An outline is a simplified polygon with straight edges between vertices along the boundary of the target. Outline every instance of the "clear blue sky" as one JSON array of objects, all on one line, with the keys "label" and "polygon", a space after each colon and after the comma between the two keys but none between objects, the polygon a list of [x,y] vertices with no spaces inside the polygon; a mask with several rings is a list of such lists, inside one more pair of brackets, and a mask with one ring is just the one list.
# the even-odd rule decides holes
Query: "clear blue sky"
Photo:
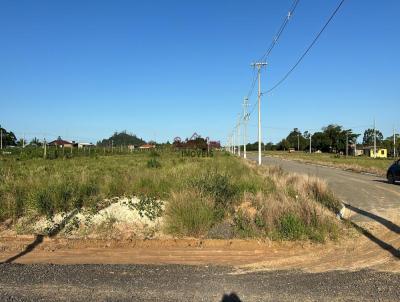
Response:
[{"label": "clear blue sky", "polygon": [[[291,4],[292,0],[190,1],[180,0],[154,1],[26,1],[0,0],[0,124],[20,135],[43,137],[44,132],[49,139],[58,134],[65,138],[94,141],[109,136],[115,131],[126,130],[146,139],[171,140],[176,136],[187,137],[194,132],[224,141],[235,123],[244,97],[249,89],[252,73],[250,63],[263,54]],[[378,128],[388,137],[394,125],[400,130],[400,33],[400,1],[347,0],[338,14],[306,58],[285,83],[272,94],[263,98],[262,115],[264,129],[263,140],[277,142],[295,126],[302,130],[317,129],[329,123],[337,123],[347,127],[371,125],[375,116]],[[306,48],[340,0],[300,0],[295,14],[268,60],[269,66],[263,74],[262,85],[264,90],[280,79]],[[250,140],[256,141],[256,118],[255,113],[249,124]],[[250,104],[256,101],[254,93]],[[355,129],[362,132],[365,127]]]}]

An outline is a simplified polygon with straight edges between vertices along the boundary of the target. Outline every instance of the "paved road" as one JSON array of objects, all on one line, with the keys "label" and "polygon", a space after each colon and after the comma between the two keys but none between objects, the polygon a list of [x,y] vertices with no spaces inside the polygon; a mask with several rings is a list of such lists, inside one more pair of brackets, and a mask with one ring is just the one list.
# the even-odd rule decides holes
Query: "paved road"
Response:
[{"label": "paved road", "polygon": [[[338,169],[316,165],[307,164],[295,161],[284,160],[274,157],[263,157],[263,164],[268,165],[275,165],[280,166],[287,171],[312,175],[326,180],[329,186],[342,201],[360,209],[377,214],[381,213],[386,214],[390,212],[390,219],[400,221],[400,184],[394,185],[386,183],[386,179],[376,176],[345,171]],[[368,220],[368,218],[364,215],[356,215],[355,221]],[[248,158],[255,160],[257,155],[251,154]]]},{"label": "paved road", "polygon": [[309,274],[296,271],[281,271],[250,273],[236,275],[233,268],[212,266],[194,266],[172,265],[168,266],[140,265],[81,265],[67,266],[45,265],[26,265],[9,264],[0,266],[0,301],[240,301],[232,298],[223,300],[223,295],[234,292],[243,301],[379,301],[400,301],[400,275],[370,271],[348,272],[335,271],[327,273]]}]

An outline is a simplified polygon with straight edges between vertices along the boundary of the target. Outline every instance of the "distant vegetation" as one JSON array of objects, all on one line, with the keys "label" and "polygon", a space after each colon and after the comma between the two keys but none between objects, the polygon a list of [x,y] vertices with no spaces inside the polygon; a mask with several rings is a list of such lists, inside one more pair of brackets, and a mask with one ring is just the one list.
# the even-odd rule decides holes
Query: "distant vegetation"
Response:
[{"label": "distant vegetation", "polygon": [[140,206],[143,211],[151,210],[160,213],[160,206],[155,200],[165,200],[165,209],[163,210],[164,232],[177,236],[190,236],[214,238],[266,238],[288,240],[308,239],[316,241],[321,241],[338,236],[341,226],[332,213],[338,211],[340,204],[321,181],[313,178],[288,174],[277,168],[257,167],[222,152],[217,152],[214,157],[183,157],[179,152],[163,151],[153,152],[134,152],[128,155],[87,157],[78,157],[67,160],[58,159],[52,160],[35,159],[21,161],[14,158],[3,158],[0,167],[0,222],[10,218],[16,223],[20,217],[30,217],[29,221],[36,221],[38,216],[46,216],[51,218],[54,214],[84,208],[96,212],[107,206],[113,197],[134,196],[141,196],[145,202]]},{"label": "distant vegetation", "polygon": [[103,139],[102,141],[97,142],[97,145],[102,147],[119,146],[123,146],[134,145],[136,146],[145,144],[146,142],[140,138],[133,134],[129,134],[125,131],[121,131],[123,132],[115,132],[111,137],[107,139]]},{"label": "distant vegetation", "polygon": [[[298,151],[309,151],[310,143],[310,135],[312,139],[312,151],[318,150],[327,153],[346,153],[346,139],[348,139],[348,146],[354,145],[361,134],[353,132],[355,131],[351,129],[345,129],[343,126],[332,124],[321,129],[321,131],[311,132],[307,131],[303,132],[298,128],[294,128],[286,137],[276,144],[269,142],[264,146],[262,143],[262,150],[274,151],[275,150],[288,150],[289,148],[293,148]],[[393,149],[393,135],[388,137],[385,140],[381,131],[376,130],[376,136],[377,146],[388,149],[389,153],[391,153]],[[374,130],[372,129],[366,129],[363,134],[362,139],[362,146],[372,146],[374,142],[373,138]],[[252,151],[258,150],[258,143],[247,144],[247,150]],[[400,135],[397,135],[396,149],[400,151]]]},{"label": "distant vegetation", "polygon": [[0,130],[2,133],[3,144],[3,148],[7,147],[8,146],[16,146],[17,144],[17,139],[15,135],[12,131],[8,131],[0,126]]}]

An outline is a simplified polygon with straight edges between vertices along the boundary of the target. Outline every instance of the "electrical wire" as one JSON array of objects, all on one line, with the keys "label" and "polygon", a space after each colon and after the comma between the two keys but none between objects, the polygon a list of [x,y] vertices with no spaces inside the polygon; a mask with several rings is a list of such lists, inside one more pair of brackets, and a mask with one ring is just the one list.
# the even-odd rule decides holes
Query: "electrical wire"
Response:
[{"label": "electrical wire", "polygon": [[[270,45],[264,54],[260,57],[258,61],[261,62],[265,61],[270,54],[277,43],[282,34],[294,13],[295,10],[300,0],[294,0],[289,10],[287,15],[284,19],[281,25],[275,35]],[[249,91],[246,98],[250,98],[253,93],[255,86],[255,85],[257,78],[257,73],[255,69],[254,70],[252,80]]]},{"label": "electrical wire", "polygon": [[282,23],[270,45],[266,52],[265,52],[259,60],[260,62],[264,62],[271,52],[278,41],[283,32],[287,25],[290,19],[293,15],[296,8],[299,2],[299,0],[294,0],[291,7],[290,8],[287,15],[284,19]]},{"label": "electrical wire", "polygon": [[292,67],[284,76],[281,80],[280,80],[270,89],[266,91],[266,93],[270,93],[271,92],[283,83],[295,69],[301,62],[317,41],[328,25],[337,13],[341,7],[345,0],[341,0],[340,2],[322,28],[311,43],[306,50]]}]

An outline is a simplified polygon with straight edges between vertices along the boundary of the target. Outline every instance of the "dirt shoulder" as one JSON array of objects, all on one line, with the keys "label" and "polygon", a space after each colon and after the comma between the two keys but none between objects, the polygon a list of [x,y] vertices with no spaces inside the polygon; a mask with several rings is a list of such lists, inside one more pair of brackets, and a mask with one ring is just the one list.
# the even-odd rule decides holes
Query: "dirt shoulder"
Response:
[{"label": "dirt shoulder", "polygon": [[[386,243],[385,247],[364,236],[353,234],[352,238],[324,244],[318,244],[307,242],[269,242],[253,240],[216,240],[184,239],[148,240],[131,240],[127,241],[111,240],[53,239],[43,238],[39,240],[34,236],[4,237],[0,239],[0,262],[33,264],[38,263],[71,264],[150,264],[225,265],[234,266],[241,272],[249,272],[254,271],[299,269],[310,272],[319,272],[337,270],[357,270],[367,268],[382,271],[400,272],[399,254],[395,254],[395,247],[400,247],[400,239],[398,235],[374,224],[365,224],[364,228],[372,234],[379,235],[379,240]],[[390,245],[394,250],[387,249]]]}]

